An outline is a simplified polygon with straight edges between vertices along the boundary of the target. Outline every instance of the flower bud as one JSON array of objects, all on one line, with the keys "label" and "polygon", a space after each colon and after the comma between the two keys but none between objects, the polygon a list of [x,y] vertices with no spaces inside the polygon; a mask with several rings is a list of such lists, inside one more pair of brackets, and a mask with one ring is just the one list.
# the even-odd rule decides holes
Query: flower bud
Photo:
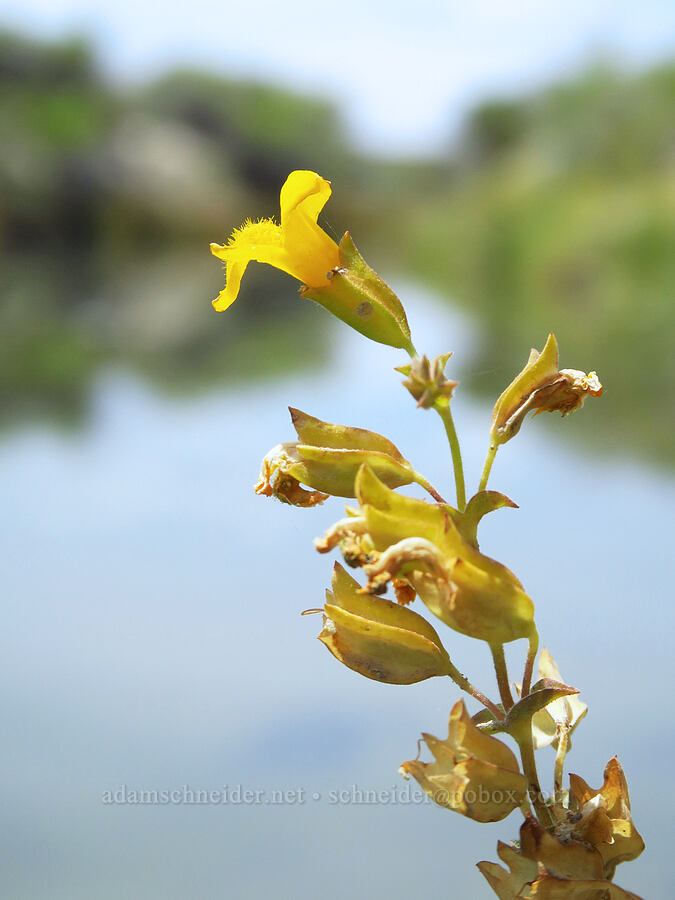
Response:
[{"label": "flower bud", "polygon": [[558,370],[558,347],[555,336],[551,333],[542,352],[532,349],[526,366],[501,395],[494,406],[490,433],[492,441],[498,445],[506,442],[517,434],[527,413],[533,411],[537,414],[544,411],[560,411],[564,416],[582,407],[586,395],[601,397],[603,390],[595,372],[587,375],[580,371],[571,369]]},{"label": "flower bud", "polygon": [[412,775],[424,790],[437,804],[458,812],[480,822],[493,822],[502,820],[523,802],[527,789],[527,780],[520,772],[515,755],[504,743],[476,728],[461,699],[453,707],[450,714],[448,739],[441,740],[428,734],[421,736],[434,757],[433,763],[422,763],[417,760],[404,762],[399,771],[405,776]]},{"label": "flower bud", "polygon": [[398,348],[404,348],[414,356],[414,349],[404,308],[397,296],[366,263],[353,243],[350,234],[346,232],[339,244],[339,263],[330,273],[330,282],[319,287],[309,286],[301,289],[301,296],[313,300],[360,333],[375,341]]},{"label": "flower bud", "polygon": [[319,638],[336,658],[348,667],[370,679],[391,684],[412,684],[435,676],[448,675],[450,670],[449,658],[436,632],[428,622],[416,613],[383,598],[360,593],[360,585],[336,562],[332,582],[332,591],[327,591],[324,612],[324,625]]},{"label": "flower bud", "polygon": [[455,388],[460,382],[448,380],[444,374],[445,365],[452,354],[448,353],[437,357],[432,362],[425,356],[416,358],[410,363],[404,366],[397,367],[396,371],[407,376],[402,383],[417,402],[418,408],[430,409],[438,402],[447,405],[452,397]]}]

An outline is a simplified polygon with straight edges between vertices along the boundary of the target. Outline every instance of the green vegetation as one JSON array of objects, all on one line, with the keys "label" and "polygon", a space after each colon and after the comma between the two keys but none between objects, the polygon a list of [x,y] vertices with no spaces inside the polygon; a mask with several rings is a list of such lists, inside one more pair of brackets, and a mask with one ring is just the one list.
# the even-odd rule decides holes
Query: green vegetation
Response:
[{"label": "green vegetation", "polygon": [[265,378],[271,361],[284,368],[294,365],[293,332],[311,330],[317,357],[329,351],[328,326],[309,304],[292,303],[295,290],[257,267],[224,329],[207,302],[221,286],[221,273],[204,248],[244,217],[268,214],[277,208],[279,187],[290,170],[307,166],[339,184],[323,225],[339,237],[348,226],[362,250],[385,277],[394,264],[470,311],[480,326],[479,358],[472,361],[469,387],[494,396],[522,366],[530,346],[543,346],[548,330],[554,330],[562,347],[562,366],[597,369],[607,393],[593,412],[604,442],[664,461],[673,459],[668,413],[675,399],[675,365],[670,343],[674,323],[675,237],[675,64],[632,76],[602,67],[527,98],[488,102],[473,112],[453,153],[433,161],[381,161],[356,157],[347,144],[339,114],[329,103],[264,85],[240,83],[203,73],[175,72],[129,95],[114,89],[99,76],[93,55],[81,41],[47,45],[0,34],[0,126],[4,148],[0,164],[0,262],[4,272],[0,324],[4,338],[0,372],[0,391],[5,421],[37,413],[75,420],[85,407],[90,377],[103,365],[126,363],[175,388],[210,385],[231,371]]},{"label": "green vegetation", "polygon": [[667,412],[675,399],[675,359],[672,352],[675,317],[675,65],[630,78],[607,70],[592,71],[575,81],[519,102],[491,103],[478,109],[470,120],[453,175],[406,220],[400,248],[412,270],[427,273],[434,283],[479,317],[483,343],[475,368],[486,373],[474,379],[476,387],[493,394],[525,360],[529,346],[542,347],[549,329],[555,331],[562,349],[562,366],[598,369],[607,394],[593,412],[606,444],[608,431],[619,446],[672,459],[672,429]]}]

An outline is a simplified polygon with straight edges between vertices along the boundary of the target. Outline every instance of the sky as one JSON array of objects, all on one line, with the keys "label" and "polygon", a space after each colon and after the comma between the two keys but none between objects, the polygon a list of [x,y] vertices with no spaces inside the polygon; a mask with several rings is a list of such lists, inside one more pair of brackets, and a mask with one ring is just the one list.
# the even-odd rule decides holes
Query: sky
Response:
[{"label": "sky", "polygon": [[391,155],[434,153],[452,136],[467,109],[483,97],[527,90],[573,71],[599,57],[615,59],[636,67],[675,54],[675,4],[666,0],[568,0],[564,2],[475,0],[471,3],[387,0],[342,0],[337,4],[322,4],[312,0],[259,0],[255,3],[204,0],[162,5],[141,0],[1,0],[0,22],[35,35],[51,37],[76,32],[93,37],[108,73],[126,82],[144,79],[180,63],[263,80],[334,98],[342,106],[351,135],[361,148]]}]

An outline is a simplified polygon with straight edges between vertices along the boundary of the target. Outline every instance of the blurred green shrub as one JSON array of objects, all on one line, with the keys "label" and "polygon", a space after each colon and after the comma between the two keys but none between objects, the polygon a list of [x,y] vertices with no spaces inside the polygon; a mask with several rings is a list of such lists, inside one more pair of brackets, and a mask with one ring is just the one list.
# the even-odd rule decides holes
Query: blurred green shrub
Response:
[{"label": "blurred green shrub", "polygon": [[480,359],[476,360],[473,386],[492,393],[521,367],[530,346],[540,346],[551,329],[558,335],[564,365],[597,369],[607,391],[596,412],[605,442],[610,431],[619,446],[673,461],[672,430],[664,411],[675,402],[675,360],[670,348],[675,322],[675,65],[630,77],[605,68],[592,70],[574,81],[519,101],[492,102],[478,109],[468,122],[459,156],[436,191],[419,203],[405,223],[400,249],[408,264],[479,317],[482,338]]},{"label": "blurred green shrub", "polygon": [[[47,44],[0,32],[0,261],[5,273],[3,328],[6,351],[0,370],[0,397],[8,417],[18,408],[81,408],[89,379],[101,364],[121,361],[175,382],[204,383],[228,370],[226,359],[243,358],[254,320],[259,348],[262,327],[290,336],[297,327],[322,328],[304,307],[267,285],[264,270],[245,289],[256,295],[256,304],[243,304],[225,333],[214,329],[209,302],[223,279],[205,249],[211,240],[222,240],[244,215],[267,215],[277,207],[279,188],[290,170],[307,166],[340,183],[324,225],[338,239],[347,226],[382,273],[395,264],[471,311],[480,326],[481,345],[468,380],[476,390],[495,395],[521,367],[530,346],[541,346],[549,329],[559,337],[563,365],[598,370],[607,391],[595,414],[602,440],[666,461],[674,458],[668,410],[675,401],[675,359],[670,346],[675,319],[675,64],[632,75],[604,66],[525,98],[491,99],[470,114],[460,141],[441,159],[377,160],[356,156],[345,139],[343,123],[331,103],[264,84],[242,83],[207,73],[175,72],[128,94],[104,82],[88,44],[78,40]],[[267,357],[288,367],[294,354],[274,353]]]}]

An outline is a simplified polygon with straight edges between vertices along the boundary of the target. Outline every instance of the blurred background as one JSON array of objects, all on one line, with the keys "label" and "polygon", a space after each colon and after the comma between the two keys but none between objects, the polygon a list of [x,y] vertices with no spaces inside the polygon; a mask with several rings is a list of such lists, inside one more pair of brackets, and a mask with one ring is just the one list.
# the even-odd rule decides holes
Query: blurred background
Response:
[{"label": "blurred background", "polygon": [[[337,240],[348,227],[364,256],[404,300],[417,348],[430,355],[454,350],[448,374],[461,380],[455,412],[471,486],[482,466],[492,401],[553,329],[565,368],[597,369],[606,393],[568,420],[541,416],[499,453],[490,484],[521,504],[484,522],[481,548],[513,567],[535,600],[542,638],[591,709],[575,738],[568,768],[600,786],[604,764],[616,752],[628,773],[636,823],[648,843],[642,858],[618,869],[617,882],[649,899],[670,897],[664,866],[674,793],[666,759],[674,734],[661,692],[672,680],[669,525],[673,499],[675,204],[675,11],[667,2],[473,3],[342,3],[334,9],[299,0],[246,7],[198,0],[178,9],[97,0],[5,0],[0,11],[0,484],[5,608],[2,687],[3,895],[9,898],[411,897],[443,893],[463,898],[492,896],[471,862],[495,857],[495,840],[516,838],[517,818],[486,828],[421,802],[331,802],[332,791],[404,790],[397,765],[414,756],[420,730],[443,735],[455,691],[433,681],[404,689],[371,683],[340,667],[314,639],[320,621],[297,613],[321,604],[332,564],[312,550],[311,540],[342,514],[339,502],[306,512],[252,496],[260,458],[275,442],[292,439],[288,403],[325,419],[385,431],[441,491],[451,481],[442,432],[396,383],[400,352],[368,342],[297,296],[297,282],[264,266],[250,266],[236,305],[220,316],[209,305],[224,283],[221,267],[207,249],[248,216],[277,215],[279,188],[290,170],[310,167],[331,180],[334,190],[321,223]],[[302,791],[285,802],[145,805],[103,802],[105,792],[181,789]],[[457,665],[485,690],[492,684],[486,650],[450,633],[445,643]],[[525,648],[509,647],[515,679]]]}]

